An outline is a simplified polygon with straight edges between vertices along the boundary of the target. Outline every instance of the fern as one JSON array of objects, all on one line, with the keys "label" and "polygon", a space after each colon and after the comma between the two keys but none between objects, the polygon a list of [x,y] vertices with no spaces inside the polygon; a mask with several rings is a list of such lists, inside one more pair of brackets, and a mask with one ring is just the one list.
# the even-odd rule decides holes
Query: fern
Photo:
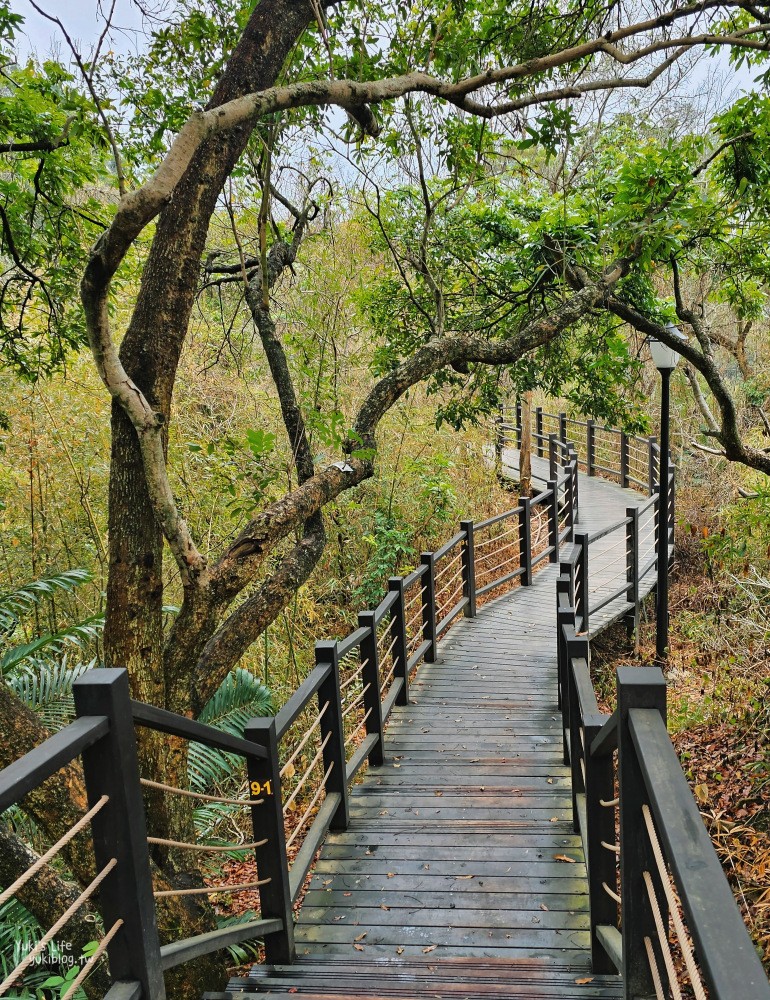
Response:
[{"label": "fern", "polygon": [[88,670],[98,665],[95,659],[87,663],[78,663],[69,667],[66,655],[60,662],[44,659],[30,659],[20,664],[6,679],[7,686],[30,708],[39,716],[43,725],[51,731],[57,731],[71,722],[75,714],[72,687],[75,680]]},{"label": "fern", "polygon": [[0,630],[9,635],[15,630],[20,617],[32,610],[43,599],[58,590],[70,593],[84,583],[88,582],[93,578],[86,569],[70,569],[57,574],[52,574],[28,583],[16,590],[0,595]]},{"label": "fern", "polygon": [[[238,667],[228,675],[201,712],[198,721],[237,736],[242,736],[246,725],[253,717],[273,714],[272,695],[268,688],[248,670]],[[243,759],[238,755],[228,753],[196,743],[190,743],[188,754],[188,779],[191,790],[211,794],[236,794],[243,779]],[[240,815],[241,808],[222,804],[212,804],[196,808],[194,815],[196,830],[201,838],[212,839],[218,826],[226,819]]]},{"label": "fern", "polygon": [[104,627],[104,614],[97,614],[77,623],[71,624],[56,633],[45,634],[36,638],[30,642],[13,647],[0,656],[0,674],[5,675],[24,662],[43,652],[52,655],[60,655],[67,644],[73,644],[81,647],[98,639]]}]

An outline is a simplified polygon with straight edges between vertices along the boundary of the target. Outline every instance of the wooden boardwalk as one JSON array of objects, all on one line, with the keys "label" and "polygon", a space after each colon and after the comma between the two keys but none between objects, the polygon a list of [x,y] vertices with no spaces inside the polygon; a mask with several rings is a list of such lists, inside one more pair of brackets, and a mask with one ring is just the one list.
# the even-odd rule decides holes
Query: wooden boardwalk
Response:
[{"label": "wooden boardwalk", "polygon": [[[307,995],[416,995],[427,989],[435,996],[620,997],[620,979],[591,975],[586,872],[580,837],[573,832],[569,773],[562,760],[561,716],[557,709],[555,584],[559,566],[545,565],[531,584],[483,607],[475,619],[459,619],[440,644],[437,662],[421,664],[410,690],[411,704],[395,709],[387,730],[384,765],[370,769],[350,794],[351,822],[348,831],[327,836],[295,927],[299,963],[282,969],[255,968],[250,978],[230,985],[244,991],[293,989]],[[580,476],[580,529],[593,532],[623,517],[627,506],[642,504],[644,497],[604,481]],[[617,533],[591,545],[590,588],[598,596],[617,572]],[[591,625],[591,633],[626,611],[620,600],[607,607]]]}]

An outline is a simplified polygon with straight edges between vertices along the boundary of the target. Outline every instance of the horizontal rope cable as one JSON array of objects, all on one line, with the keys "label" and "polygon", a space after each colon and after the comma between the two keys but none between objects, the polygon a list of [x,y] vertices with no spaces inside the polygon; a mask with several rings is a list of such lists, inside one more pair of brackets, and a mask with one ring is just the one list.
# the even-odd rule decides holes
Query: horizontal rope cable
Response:
[{"label": "horizontal rope cable", "polygon": [[[436,603],[437,605],[441,604],[447,591],[453,594],[458,593],[458,589],[461,591],[464,585],[464,581],[462,579],[462,573],[458,573],[449,581],[447,585],[440,590],[436,595]],[[459,581],[459,589],[458,586],[458,579]],[[452,586],[455,589],[452,591]]]},{"label": "horizontal rope cable", "polygon": [[423,594],[428,590],[427,585],[421,588],[409,601],[405,603],[405,609],[410,609],[415,602],[421,598]]},{"label": "horizontal rope cable", "polygon": [[619,798],[615,798],[610,800],[599,799],[600,806],[605,807],[615,807],[619,805]]},{"label": "horizontal rope cable", "polygon": [[600,841],[602,847],[606,849],[619,855],[620,853],[620,845],[615,843],[611,844],[604,841]]},{"label": "horizontal rope cable", "polygon": [[383,631],[377,636],[377,644],[384,642],[386,637],[396,622],[395,615],[391,614],[387,625]]},{"label": "horizontal rope cable", "polygon": [[71,829],[44,854],[12,884],[0,894],[0,906],[20,889],[68,843],[87,825],[93,817],[99,813],[109,800],[109,796],[103,795],[93,807],[79,820],[75,823]]},{"label": "horizontal rope cable", "polygon": [[195,850],[203,852],[210,852],[214,853],[240,851],[254,849],[265,845],[268,841],[264,839],[258,842],[235,845],[204,845],[152,837],[147,837],[147,843],[181,849]]},{"label": "horizontal rope cable", "polygon": [[341,714],[343,719],[362,703],[365,693],[371,688],[371,682],[363,688],[354,701],[350,702]]},{"label": "horizontal rope cable", "polygon": [[682,995],[676,972],[665,926],[659,904],[650,873],[645,870],[642,874],[653,914],[655,924],[662,955],[674,1000],[682,1000]]},{"label": "horizontal rope cable", "polygon": [[645,804],[642,808],[643,814],[654,856],[676,933],[686,966],[697,1000],[706,1000],[706,995],[683,922],[680,915],[678,903],[671,887],[671,883],[649,806]]},{"label": "horizontal rope cable", "polygon": [[87,977],[92,969],[100,960],[106,951],[110,943],[124,923],[123,919],[118,919],[100,942],[96,949],[83,966],[60,1000],[69,1000],[76,992]]},{"label": "horizontal rope cable", "polygon": [[344,682],[340,684],[340,692],[344,691],[348,687],[360,676],[364,668],[369,662],[369,657],[360,663],[360,664],[350,677],[347,678]]},{"label": "horizontal rope cable", "polygon": [[183,796],[211,802],[237,805],[246,807],[262,804],[263,800],[242,799],[238,799],[214,796],[202,793],[199,793],[142,778],[141,777],[140,782],[143,786],[154,788]]},{"label": "horizontal rope cable", "polygon": [[657,964],[651,939],[645,935],[644,942],[651,974],[656,995],[656,1000],[666,1000],[666,998]]},{"label": "horizontal rope cable", "polygon": [[329,766],[322,779],[321,783],[309,805],[303,814],[293,832],[286,842],[287,849],[292,845],[299,833],[319,798],[321,793],[325,788],[325,784],[334,766],[333,760]]},{"label": "horizontal rope cable", "polygon": [[449,590],[456,584],[457,580],[462,579],[463,572],[461,567],[452,577],[437,590],[436,595],[436,600],[438,604],[440,596],[447,592]]},{"label": "horizontal rope cable", "polygon": [[347,738],[345,741],[345,746],[347,746],[353,741],[360,730],[366,723],[373,710],[371,707],[365,714],[363,718]]},{"label": "horizontal rope cable", "polygon": [[380,658],[381,662],[387,659],[390,655],[395,645],[398,640],[398,636],[394,636],[388,648],[381,654]]},{"label": "horizontal rope cable", "polygon": [[392,662],[390,669],[388,673],[385,677],[381,683],[380,688],[380,695],[384,692],[394,674],[396,666],[398,662],[398,656]]},{"label": "horizontal rope cable", "polygon": [[297,785],[284,805],[283,810],[285,814],[290,808],[313,769],[320,759],[324,749],[331,737],[332,733],[331,730],[326,736],[310,764],[300,779]]},{"label": "horizontal rope cable", "polygon": [[53,926],[29,952],[19,964],[0,985],[0,995],[18,979],[20,978],[36,957],[42,953],[74,914],[87,902],[96,891],[107,876],[117,866],[117,860],[112,858],[81,894],[77,898]]},{"label": "horizontal rope cable", "polygon": [[609,896],[613,899],[619,904],[621,903],[621,898],[616,892],[612,890],[606,882],[602,882],[602,887]]},{"label": "horizontal rope cable", "polygon": [[273,879],[267,878],[255,882],[231,885],[221,885],[208,887],[176,890],[167,890],[155,891],[153,895],[155,899],[168,897],[216,894],[224,892],[238,892],[251,890],[270,883]]},{"label": "horizontal rope cable", "polygon": [[462,549],[449,561],[443,564],[440,570],[436,574],[436,581],[462,558],[463,553]]},{"label": "horizontal rope cable", "polygon": [[327,700],[313,722],[304,735],[301,741],[292,754],[280,770],[280,777],[283,777],[285,773],[292,764],[308,741],[314,730],[320,723],[331,702]]}]

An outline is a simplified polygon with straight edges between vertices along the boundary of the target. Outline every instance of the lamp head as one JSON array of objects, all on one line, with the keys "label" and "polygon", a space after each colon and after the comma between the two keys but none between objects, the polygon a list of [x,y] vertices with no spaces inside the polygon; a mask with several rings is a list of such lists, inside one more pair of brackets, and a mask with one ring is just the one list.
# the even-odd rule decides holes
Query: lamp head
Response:
[{"label": "lamp head", "polygon": [[[653,361],[656,367],[660,370],[672,370],[677,366],[680,356],[676,351],[656,338],[649,336],[648,342]],[[685,344],[688,338],[672,323],[668,322],[665,327],[668,333]]]}]

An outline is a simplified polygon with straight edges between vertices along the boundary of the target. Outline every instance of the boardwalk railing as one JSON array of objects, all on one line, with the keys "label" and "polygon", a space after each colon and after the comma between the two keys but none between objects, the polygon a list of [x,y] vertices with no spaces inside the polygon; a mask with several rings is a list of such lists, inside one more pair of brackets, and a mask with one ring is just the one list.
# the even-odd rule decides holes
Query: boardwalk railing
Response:
[{"label": "boardwalk railing", "polygon": [[[105,933],[91,966],[107,951],[113,985],[108,1000],[164,1000],[163,971],[193,958],[243,940],[264,939],[267,962],[286,963],[294,957],[292,908],[328,830],[344,830],[349,824],[348,790],[365,762],[375,766],[383,762],[383,730],[395,704],[408,705],[410,679],[420,663],[436,661],[439,639],[459,616],[475,617],[479,604],[516,587],[528,587],[542,567],[558,563],[558,686],[565,733],[565,759],[572,767],[574,819],[584,838],[589,871],[593,951],[596,971],[619,967],[627,977],[627,997],[646,995],[653,974],[639,956],[653,955],[662,969],[661,937],[654,935],[640,886],[661,881],[660,867],[651,867],[659,843],[672,869],[713,1000],[732,997],[702,951],[712,945],[711,921],[725,921],[737,942],[740,920],[661,720],[660,683],[639,684],[649,673],[638,669],[619,686],[620,711],[608,722],[598,711],[589,673],[588,625],[591,619],[625,617],[636,622],[641,582],[655,565],[645,554],[658,529],[655,439],[631,439],[611,430],[536,411],[536,441],[550,468],[546,487],[534,497],[521,497],[514,508],[481,522],[463,521],[458,532],[435,552],[426,552],[410,575],[390,578],[387,594],[375,609],[359,613],[358,627],[342,640],[316,643],[316,666],[275,717],[251,719],[241,738],[130,699],[125,670],[91,670],[75,683],[78,720],[0,774],[0,812],[80,755],[90,809],[77,828],[90,825],[98,873],[79,901],[87,902],[98,888]],[[141,787],[166,796],[191,792],[140,778],[134,725],[240,757],[245,762],[246,797],[194,796],[250,810],[254,843],[230,845],[229,849],[254,850],[257,874],[255,883],[187,889],[201,895],[259,889],[261,918],[160,946],[153,899],[180,893],[169,886],[154,890],[150,848],[217,850],[221,848],[148,839]],[[593,537],[575,530],[579,520],[578,468],[652,493],[642,508],[629,508],[625,518]],[[618,572],[594,594],[588,573],[592,542],[615,534],[612,550]],[[620,783],[621,869],[617,874],[614,783]],[[704,883],[697,866],[723,881],[715,895],[698,899]],[[648,810],[657,840],[641,849],[642,805]],[[745,932],[737,953],[752,977],[750,943]],[[584,451],[567,439],[571,423],[586,430]],[[24,974],[20,966],[0,986],[0,993]],[[520,433],[520,424],[502,424],[499,434]],[[667,538],[673,540],[673,503],[667,521]],[[0,896],[7,899],[33,869]],[[648,478],[639,478],[644,447]],[[622,898],[626,918],[620,923],[617,900]],[[758,989],[741,996],[769,998]],[[51,851],[67,847],[69,833]]]}]

